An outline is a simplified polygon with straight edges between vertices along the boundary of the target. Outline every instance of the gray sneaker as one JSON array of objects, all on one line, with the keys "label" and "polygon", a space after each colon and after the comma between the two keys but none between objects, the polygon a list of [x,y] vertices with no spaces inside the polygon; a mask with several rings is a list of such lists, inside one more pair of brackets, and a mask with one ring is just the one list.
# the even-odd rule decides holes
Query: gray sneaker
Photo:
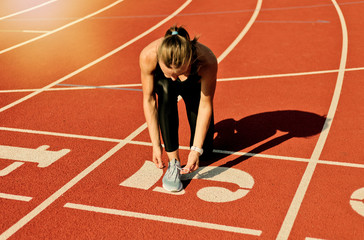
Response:
[{"label": "gray sneaker", "polygon": [[168,165],[168,168],[162,180],[163,184],[163,188],[167,190],[167,191],[176,192],[180,191],[184,188],[183,187],[181,180],[181,176],[180,172],[181,168],[180,162],[175,159],[174,159],[170,161]]}]

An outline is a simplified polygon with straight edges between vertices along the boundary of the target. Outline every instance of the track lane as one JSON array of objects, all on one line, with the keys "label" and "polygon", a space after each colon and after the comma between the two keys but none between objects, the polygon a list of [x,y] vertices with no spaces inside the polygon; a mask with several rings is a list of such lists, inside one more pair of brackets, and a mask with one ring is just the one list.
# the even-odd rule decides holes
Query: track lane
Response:
[{"label": "track lane", "polygon": [[[327,36],[335,36],[340,29],[340,25],[335,20],[337,16],[332,6],[327,5],[323,6],[315,1],[306,2],[305,7],[301,2],[273,1],[267,1],[263,3],[262,10],[253,29],[244,40],[244,44],[237,47],[234,51],[219,67],[219,78],[265,75],[295,72],[307,72],[323,70],[337,69],[339,64],[340,54],[336,51],[341,47],[340,43]],[[311,23],[320,19],[330,22],[328,23]],[[294,21],[307,21],[307,23],[298,23]]]},{"label": "track lane", "polygon": [[[330,56],[327,62],[323,60],[320,63],[322,64],[316,64],[319,62],[315,62],[317,58],[312,57],[312,59],[316,59],[313,62],[312,66],[318,67],[322,69],[322,65],[326,64],[330,64],[326,66],[328,66],[329,70],[331,68],[335,68],[335,63],[338,64],[338,60],[340,60],[340,57],[333,58],[336,53],[335,49],[340,49],[340,41],[335,42],[331,41],[327,41],[328,44],[325,45],[325,48],[320,48],[318,52],[319,54],[320,52],[320,57],[323,59],[327,57],[328,56]],[[261,58],[257,58],[256,53],[263,53],[267,54],[267,51],[253,51],[250,49],[246,51],[250,51],[254,54],[251,54],[252,57],[255,57],[255,61],[249,61],[249,60],[246,62],[252,63],[256,62],[260,64],[259,66],[267,66],[267,68],[278,67],[284,68],[286,72],[292,65],[289,65],[288,66],[280,61],[279,62],[278,60],[279,64],[275,63],[275,65],[271,60],[270,64],[262,64],[261,60],[265,61],[266,59]],[[233,69],[231,72],[231,67],[235,64],[234,60],[238,59],[237,54],[239,54],[239,49],[240,51],[239,46],[238,46],[231,56],[229,56],[225,62],[224,61],[222,65],[222,69],[226,63],[226,71],[222,72],[231,74],[234,70],[241,71],[242,67],[239,68],[238,66],[232,68]],[[296,52],[292,52],[290,57],[285,60],[286,62],[290,61],[290,64],[292,63],[292,58],[296,57],[297,56],[302,56],[301,54],[297,53],[296,48],[300,49],[296,42],[295,48],[294,48]],[[336,30],[335,31],[339,30],[340,33],[340,30],[339,25],[334,23],[338,22],[333,21],[333,24],[331,24],[327,27],[332,31]],[[311,40],[307,42],[307,37],[309,37],[309,33],[305,32],[303,36],[306,36],[301,38],[301,41],[306,41],[306,43],[313,44]],[[310,63],[304,63],[306,64],[297,65],[297,66],[306,68],[311,70],[316,68],[311,67]],[[302,51],[305,51],[305,52],[306,56],[312,54],[312,53],[316,54],[318,53],[314,51],[308,52],[306,50],[309,48],[303,46]],[[334,97],[334,102],[333,106],[330,111],[329,110],[331,117],[335,111],[335,103],[338,98]],[[269,14],[265,14],[264,9],[264,5],[263,3],[262,14],[258,19],[257,22],[259,22],[261,18],[263,18],[267,16],[269,16]],[[286,34],[283,34],[283,36],[289,35],[288,41],[289,40],[293,40],[291,36],[295,33],[301,33],[299,32],[294,32],[292,31]],[[339,79],[342,78],[343,68],[346,66],[343,67],[343,63],[341,62],[339,74]],[[321,41],[326,43],[327,37],[328,36],[319,39]],[[252,34],[256,33],[254,32],[259,29],[258,27],[255,27],[252,32],[251,34]],[[332,17],[333,15],[333,11],[329,11],[330,15],[324,15],[327,16]],[[260,69],[259,73],[265,73],[265,69]],[[339,85],[338,89],[341,89],[340,88],[340,83],[343,79],[339,80],[338,81]],[[291,12],[290,10],[290,14],[294,13],[295,11],[293,8]],[[322,54],[321,51],[323,51],[328,54],[324,55]],[[337,90],[335,94],[337,95],[340,91],[341,90]],[[293,16],[302,16],[303,14],[301,13],[302,15],[296,14]],[[241,57],[241,55],[240,54],[240,59],[244,59],[244,62],[246,59]],[[325,111],[320,113],[324,115],[327,110]],[[286,225],[281,228],[286,230]],[[278,56],[280,55],[279,54],[273,54],[271,55]],[[287,239],[287,234],[286,236],[281,239]],[[237,76],[241,76],[243,74],[236,74]],[[279,41],[273,41],[273,43],[277,43]],[[274,22],[271,20],[269,21],[264,21],[267,22]],[[283,54],[281,55],[287,57],[286,54]],[[320,102],[323,103],[323,99],[321,99]],[[249,38],[245,39],[245,40],[249,41]],[[309,110],[313,109],[309,106]],[[229,57],[232,61],[229,62]],[[267,35],[270,36],[275,37],[269,34]],[[233,63],[232,66],[228,64]],[[333,49],[329,51],[330,47],[331,48]],[[269,39],[265,39],[266,42]],[[282,236],[278,236],[279,239]],[[320,11],[315,14],[322,12]],[[249,68],[244,68],[244,70]],[[289,24],[289,18],[288,23],[286,24]],[[269,53],[268,51],[268,55],[269,57]],[[321,144],[321,146],[319,148],[323,146]],[[288,228],[288,232],[290,231]],[[252,46],[252,43],[251,45],[248,46]],[[276,48],[273,49],[277,50]],[[283,88],[285,87],[280,86]],[[306,152],[309,153],[310,151]],[[316,50],[316,48],[313,49]],[[254,25],[257,26],[259,25]],[[248,35],[251,36],[253,35]],[[257,75],[259,74],[254,74]],[[325,102],[328,103],[330,102]]]},{"label": "track lane", "polygon": [[[138,54],[147,44],[164,35],[166,29],[175,24],[183,24],[190,32],[190,36],[200,36],[200,41],[210,47],[217,56],[221,54],[237,36],[244,27],[251,17],[253,12],[248,11],[231,15],[228,12],[233,9],[255,9],[256,5],[256,1],[248,1],[244,2],[230,1],[226,5],[222,6],[218,9],[216,7],[220,1],[214,0],[206,4],[202,1],[193,1],[193,7],[186,9],[186,11],[167,23],[163,26],[139,41],[133,44],[133,48],[127,48],[120,52],[101,62],[94,67],[92,67],[65,82],[70,84],[91,85],[99,85],[103,84],[107,85],[135,83],[140,83]],[[145,21],[154,21],[160,17],[157,12],[151,11],[155,17],[148,17],[144,18],[138,17],[133,17],[129,20],[134,22],[129,26],[138,26]],[[226,23],[230,23],[230,27],[226,29]],[[106,72],[102,69],[109,69]],[[151,15],[150,11],[147,16]]]},{"label": "track lane", "polygon": [[348,37],[350,40],[348,52],[348,58],[347,65],[349,68],[358,67],[363,67],[362,56],[364,56],[364,35],[362,29],[364,24],[364,20],[361,14],[364,8],[364,1],[359,1],[355,4],[346,4],[347,2],[349,3],[352,1],[338,1],[339,4],[345,16],[347,22],[348,32]]},{"label": "track lane", "polygon": [[335,120],[333,123],[331,132],[324,149],[323,148],[322,158],[333,161],[346,162],[348,161],[358,163],[363,163],[364,149],[359,145],[364,141],[363,132],[363,128],[362,126],[364,121],[363,108],[362,104],[357,104],[363,101],[364,71],[357,71],[359,72],[345,73],[345,81],[343,87],[341,98]]},{"label": "track lane", "polygon": [[[307,230],[311,235],[328,239],[334,239],[338,238],[349,239],[361,239],[364,237],[363,228],[363,217],[351,207],[350,203],[352,194],[360,189],[364,187],[363,169],[351,170],[347,170],[337,167],[331,167],[317,166],[309,188],[307,192],[294,226],[292,230],[292,235],[298,237],[302,236],[302,231],[299,230],[299,226],[308,218],[313,219]],[[364,100],[362,94],[364,85],[362,80],[364,76],[364,71],[357,71],[353,72],[345,72],[345,78],[335,118],[332,124],[330,132],[324,148],[320,157],[332,161],[362,163],[364,155],[363,149],[359,146],[363,141],[362,126],[364,121],[363,106],[357,103]],[[338,1],[344,16],[347,24],[349,44],[347,66],[356,66],[360,65],[359,57],[363,49],[362,44],[364,36],[359,27],[362,23],[362,18],[359,18],[358,14],[364,6],[359,4],[344,4],[348,1]],[[328,193],[322,198],[322,192]],[[312,213],[316,213],[314,217]]]},{"label": "track lane", "polygon": [[332,2],[338,15],[341,27],[342,33],[342,41],[341,56],[340,61],[339,70],[333,95],[330,106],[325,124],[327,126],[327,130],[323,129],[316,145],[311,156],[311,158],[296,192],[286,216],[284,220],[281,228],[278,234],[277,239],[288,239],[290,235],[293,225],[295,221],[303,200],[305,196],[320,157],[330,130],[337,108],[339,101],[343,83],[344,79],[344,75],[346,66],[348,46],[348,36],[346,23],[340,7],[335,0],[332,0]]}]

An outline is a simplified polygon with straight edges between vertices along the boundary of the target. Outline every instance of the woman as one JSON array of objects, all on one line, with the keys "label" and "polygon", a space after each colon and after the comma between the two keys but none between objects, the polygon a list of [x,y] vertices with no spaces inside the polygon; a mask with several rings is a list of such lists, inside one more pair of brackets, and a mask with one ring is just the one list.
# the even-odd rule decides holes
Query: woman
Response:
[{"label": "woman", "polygon": [[[143,90],[143,107],[153,148],[153,161],[159,169],[164,167],[162,160],[162,150],[159,131],[160,129],[169,161],[168,168],[163,179],[163,187],[169,191],[179,191],[183,188],[180,178],[180,174],[189,173],[198,169],[199,165],[200,155],[206,156],[212,152],[213,130],[214,123],[213,118],[213,99],[216,85],[217,67],[217,59],[210,49],[197,41],[197,37],[191,40],[187,31],[182,27],[172,26],[166,33],[164,37],[154,41],[142,50],[140,57],[141,78]],[[191,133],[190,144],[191,148],[186,165],[182,170],[180,164],[178,134],[178,118],[177,99],[179,95],[184,99]]]}]

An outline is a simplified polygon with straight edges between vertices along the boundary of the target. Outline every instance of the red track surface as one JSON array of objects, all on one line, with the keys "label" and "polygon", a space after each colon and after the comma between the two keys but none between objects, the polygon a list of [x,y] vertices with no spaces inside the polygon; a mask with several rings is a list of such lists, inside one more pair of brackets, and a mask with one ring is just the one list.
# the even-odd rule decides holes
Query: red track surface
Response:
[{"label": "red track surface", "polygon": [[[202,239],[364,239],[364,151],[362,147],[364,118],[364,69],[362,61],[364,54],[363,1],[314,1],[262,0],[257,1],[215,0],[210,1],[194,0],[169,20],[151,29],[186,3],[182,0],[170,1],[125,0],[111,6],[115,1],[76,1],[67,0],[49,1],[2,0],[0,9],[0,239],[184,239],[192,237]],[[138,59],[140,50],[153,40],[163,35],[166,29],[175,23],[185,25],[192,35],[200,35],[200,41],[209,46],[219,58],[228,48],[227,56],[220,59],[217,88],[214,104],[216,133],[215,144],[216,158],[201,164],[200,180],[186,180],[184,193],[178,195],[159,192],[162,181],[156,168],[145,170],[151,156],[151,149],[142,111]],[[181,102],[180,136],[182,163],[186,161],[189,134],[184,107]],[[243,30],[247,31],[236,45],[229,47]],[[139,174],[144,175],[136,182],[129,181]],[[219,191],[207,192],[209,187],[218,187]],[[87,88],[76,85],[99,87]]]}]

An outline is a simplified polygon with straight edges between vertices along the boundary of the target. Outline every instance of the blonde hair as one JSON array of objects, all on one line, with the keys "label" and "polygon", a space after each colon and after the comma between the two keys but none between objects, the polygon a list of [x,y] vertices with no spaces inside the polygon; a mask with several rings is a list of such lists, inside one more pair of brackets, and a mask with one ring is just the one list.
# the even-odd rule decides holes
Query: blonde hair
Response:
[{"label": "blonde hair", "polygon": [[189,64],[193,62],[196,57],[195,54],[195,45],[197,41],[196,37],[191,41],[188,33],[182,26],[178,27],[177,26],[173,26],[166,31],[164,38],[161,44],[158,49],[157,55],[158,61],[162,61],[168,68],[179,68],[185,65],[185,64]]}]

